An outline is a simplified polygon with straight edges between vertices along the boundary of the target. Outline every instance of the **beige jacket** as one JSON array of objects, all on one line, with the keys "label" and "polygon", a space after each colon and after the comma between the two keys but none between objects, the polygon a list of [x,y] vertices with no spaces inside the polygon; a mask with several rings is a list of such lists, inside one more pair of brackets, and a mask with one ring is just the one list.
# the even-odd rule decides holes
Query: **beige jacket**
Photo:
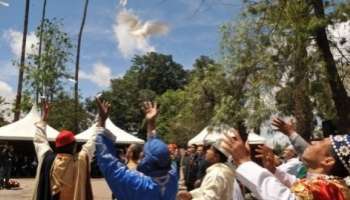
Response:
[{"label": "beige jacket", "polygon": [[[95,141],[96,135],[103,129],[99,128],[96,128],[95,132],[92,136],[83,146],[81,151],[75,156],[65,154],[61,154],[57,155],[52,166],[51,171],[51,187],[53,194],[61,192],[60,199],[68,200],[72,199],[77,200],[85,200],[87,191],[86,190],[86,183],[90,177],[88,176],[90,172],[90,163],[92,159],[95,149]],[[39,122],[35,124],[37,128],[34,139],[34,144],[37,157],[38,161],[38,166],[36,174],[35,182],[34,191],[32,198],[33,200],[37,200],[37,189],[39,182],[39,177],[44,156],[47,151],[52,151],[46,136],[46,122]],[[68,165],[70,167],[64,167]]]},{"label": "beige jacket", "polygon": [[234,188],[235,175],[233,169],[227,165],[223,163],[216,163],[208,168],[206,171],[206,174],[202,182],[200,187],[189,192],[193,196],[192,200],[232,200],[233,196]]}]

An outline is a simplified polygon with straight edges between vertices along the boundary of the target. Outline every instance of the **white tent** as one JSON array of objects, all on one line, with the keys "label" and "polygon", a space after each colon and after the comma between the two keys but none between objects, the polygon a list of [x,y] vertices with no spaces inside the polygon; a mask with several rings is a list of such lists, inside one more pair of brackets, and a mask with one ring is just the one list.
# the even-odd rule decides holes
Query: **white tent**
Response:
[{"label": "white tent", "polygon": [[[144,142],[144,140],[138,138],[126,132],[118,127],[108,118],[106,121],[106,128],[113,133],[116,137],[116,143],[123,144],[129,144],[134,143],[143,144]],[[93,132],[96,125],[95,123],[93,126],[81,133],[77,135],[76,136],[76,140],[79,142],[84,142],[88,140],[93,133]]]},{"label": "white tent", "polygon": [[[0,140],[20,140],[29,141],[33,140],[36,130],[34,123],[39,121],[40,119],[41,118],[36,106],[33,106],[30,112],[23,118],[13,123],[0,127]],[[46,128],[47,136],[49,141],[54,141],[59,132],[53,128],[48,125],[47,126],[47,130]]]},{"label": "white tent", "polygon": [[217,138],[221,135],[222,130],[226,128],[223,126],[221,127],[206,127],[197,135],[190,140],[188,141],[188,145],[190,145],[194,144],[199,145],[201,144],[215,142]]},{"label": "white tent", "polygon": [[[188,142],[188,145],[196,144],[197,145],[208,143],[212,143],[216,141],[219,138],[223,131],[228,130],[229,128],[229,126],[223,125],[222,126],[212,127],[207,127],[205,128],[197,135]],[[252,132],[251,131],[248,135],[248,140],[254,142],[256,142],[260,144],[264,144],[266,141],[267,140],[263,137]]]}]

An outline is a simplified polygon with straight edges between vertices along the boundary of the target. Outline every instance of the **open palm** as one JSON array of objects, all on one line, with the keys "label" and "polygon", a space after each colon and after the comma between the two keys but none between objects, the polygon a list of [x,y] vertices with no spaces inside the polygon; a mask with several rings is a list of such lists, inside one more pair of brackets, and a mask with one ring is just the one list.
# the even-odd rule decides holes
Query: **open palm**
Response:
[{"label": "open palm", "polygon": [[155,103],[150,102],[148,101],[149,102],[144,102],[143,108],[145,115],[146,120],[148,121],[155,120],[158,114],[157,104]]}]

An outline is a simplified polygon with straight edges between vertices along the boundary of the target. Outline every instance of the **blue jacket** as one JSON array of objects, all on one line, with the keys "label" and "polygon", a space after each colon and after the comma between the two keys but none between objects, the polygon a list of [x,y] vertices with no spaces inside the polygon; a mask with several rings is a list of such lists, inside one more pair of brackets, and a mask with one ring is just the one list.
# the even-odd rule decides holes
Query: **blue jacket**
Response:
[{"label": "blue jacket", "polygon": [[[96,159],[99,167],[115,197],[119,200],[175,200],[178,186],[178,177],[175,165],[170,167],[172,168],[161,177],[154,177],[148,176],[140,172],[128,170],[127,166],[120,161],[116,156],[114,147],[112,141],[103,135],[98,135],[96,139]],[[145,145],[145,147],[153,140],[160,140],[158,139],[150,139]]]}]

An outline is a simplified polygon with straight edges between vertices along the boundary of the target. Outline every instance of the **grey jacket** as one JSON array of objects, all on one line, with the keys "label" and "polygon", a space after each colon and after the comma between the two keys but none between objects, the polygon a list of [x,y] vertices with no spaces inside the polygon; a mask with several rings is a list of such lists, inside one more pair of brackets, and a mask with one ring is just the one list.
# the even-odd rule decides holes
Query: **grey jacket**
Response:
[{"label": "grey jacket", "polygon": [[290,141],[292,145],[295,149],[299,157],[300,156],[301,156],[306,148],[309,146],[309,143],[302,138],[298,133],[295,132],[293,133],[289,136]]}]

